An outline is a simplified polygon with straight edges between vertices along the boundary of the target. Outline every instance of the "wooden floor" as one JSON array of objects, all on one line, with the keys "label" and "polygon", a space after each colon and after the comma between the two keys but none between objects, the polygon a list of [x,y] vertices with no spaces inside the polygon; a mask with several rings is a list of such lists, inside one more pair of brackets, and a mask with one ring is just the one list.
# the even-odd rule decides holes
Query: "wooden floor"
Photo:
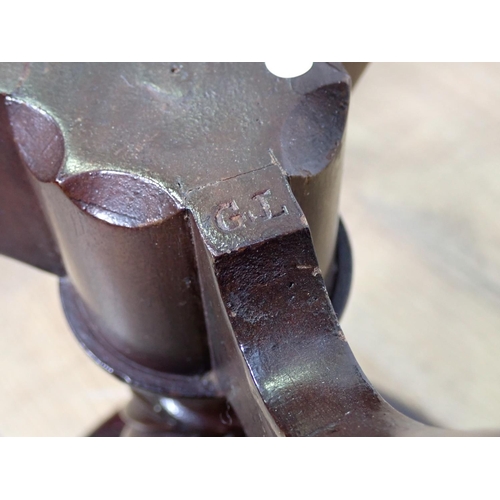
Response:
[{"label": "wooden floor", "polygon": [[[420,412],[437,424],[459,429],[500,429],[500,168],[500,64],[373,64],[361,79],[352,97],[341,210],[354,247],[355,275],[350,302],[342,323],[348,341],[368,377],[384,392]],[[54,277],[0,256],[0,434],[10,436],[53,436],[84,435],[128,399],[128,390],[88,360],[69,331],[59,305],[57,283]]]}]

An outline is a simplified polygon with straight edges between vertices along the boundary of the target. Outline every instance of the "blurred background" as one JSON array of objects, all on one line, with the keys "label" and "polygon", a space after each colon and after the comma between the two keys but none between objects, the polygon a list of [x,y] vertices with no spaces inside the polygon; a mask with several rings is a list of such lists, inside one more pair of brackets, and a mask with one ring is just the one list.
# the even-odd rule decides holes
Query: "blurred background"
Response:
[{"label": "blurred background", "polygon": [[[350,300],[341,324],[360,365],[377,388],[435,424],[457,429],[500,429],[500,297],[500,64],[460,64],[372,63],[360,79],[351,100],[341,204],[341,212],[351,239],[354,255],[354,279]],[[66,323],[59,302],[56,278],[0,255],[0,434],[6,436],[75,436],[87,434],[128,400],[128,388],[97,367],[81,350]]]}]

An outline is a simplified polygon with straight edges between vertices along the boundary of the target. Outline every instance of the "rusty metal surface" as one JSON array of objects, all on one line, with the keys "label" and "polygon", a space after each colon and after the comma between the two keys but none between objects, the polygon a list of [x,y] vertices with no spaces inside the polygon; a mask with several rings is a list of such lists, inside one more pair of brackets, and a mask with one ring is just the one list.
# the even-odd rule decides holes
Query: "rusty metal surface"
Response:
[{"label": "rusty metal surface", "polygon": [[[1,174],[8,181],[0,186],[0,228],[3,234],[2,252],[60,274],[63,305],[70,324],[86,351],[104,368],[137,389],[140,399],[130,407],[125,435],[149,435],[147,421],[154,427],[153,435],[189,432],[205,435],[223,435],[233,432],[227,424],[218,427],[213,419],[229,401],[247,435],[299,436],[435,434],[443,432],[410,420],[391,408],[372,388],[354,359],[333,311],[325,283],[332,283],[343,145],[351,79],[340,64],[316,63],[308,73],[293,79],[277,78],[259,63],[163,64],[48,64],[0,66]],[[152,410],[166,398],[175,402],[180,421],[172,424],[169,412],[146,416],[141,410],[147,402]],[[25,195],[26,205],[17,205],[8,195],[9,185]],[[27,226],[22,241],[16,242],[15,235],[23,221]],[[206,419],[192,416],[205,412]]]}]

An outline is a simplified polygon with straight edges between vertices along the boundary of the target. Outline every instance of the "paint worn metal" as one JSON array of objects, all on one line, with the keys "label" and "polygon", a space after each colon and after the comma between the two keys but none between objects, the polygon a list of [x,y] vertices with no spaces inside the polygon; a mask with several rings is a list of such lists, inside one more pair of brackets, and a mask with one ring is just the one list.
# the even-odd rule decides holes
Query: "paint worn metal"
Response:
[{"label": "paint worn metal", "polygon": [[239,435],[298,436],[443,434],[396,413],[372,388],[353,357],[326,292],[335,280],[334,254],[338,224],[338,203],[343,148],[351,79],[339,63],[316,63],[309,72],[295,79],[279,79],[258,63],[3,64],[0,68],[0,252],[60,275],[62,302],[70,325],[88,354],[106,370],[133,386],[137,396],[125,414],[126,435]]}]

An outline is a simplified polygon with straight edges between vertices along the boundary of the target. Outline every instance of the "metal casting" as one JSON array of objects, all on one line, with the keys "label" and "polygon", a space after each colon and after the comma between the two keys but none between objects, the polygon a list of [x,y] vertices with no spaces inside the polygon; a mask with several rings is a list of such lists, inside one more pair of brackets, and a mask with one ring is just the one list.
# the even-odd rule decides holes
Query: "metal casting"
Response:
[{"label": "metal casting", "polygon": [[449,434],[443,430],[417,423],[393,409],[373,388],[358,365],[341,330],[330,296],[341,310],[345,304],[350,272],[347,240],[337,217],[341,170],[351,79],[340,63],[315,63],[307,74],[292,79],[276,78],[262,63],[63,64],[1,64],[0,69],[0,252],[60,276],[63,311],[79,342],[96,363],[131,386],[136,396],[123,414],[123,435],[373,436]]}]

